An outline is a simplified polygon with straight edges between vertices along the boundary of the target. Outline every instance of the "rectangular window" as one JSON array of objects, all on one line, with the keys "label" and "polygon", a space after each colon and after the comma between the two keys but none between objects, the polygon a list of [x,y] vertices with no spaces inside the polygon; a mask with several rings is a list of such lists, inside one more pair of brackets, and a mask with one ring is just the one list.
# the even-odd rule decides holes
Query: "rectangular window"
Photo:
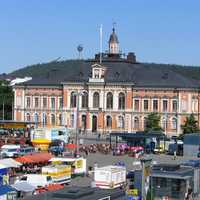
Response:
[{"label": "rectangular window", "polygon": [[148,100],[144,100],[144,111],[148,111]]},{"label": "rectangular window", "polygon": [[35,108],[38,108],[39,106],[39,98],[37,97],[35,97]]},{"label": "rectangular window", "polygon": [[134,109],[135,111],[139,111],[139,100],[135,99],[137,100],[134,100]]},{"label": "rectangular window", "polygon": [[59,109],[62,109],[63,105],[63,98],[59,98]]},{"label": "rectangular window", "polygon": [[178,107],[177,102],[177,100],[173,100],[172,105],[172,110],[173,112],[177,112]]},{"label": "rectangular window", "polygon": [[47,108],[47,98],[45,96],[43,99],[43,108]]},{"label": "rectangular window", "polygon": [[163,112],[167,112],[168,108],[168,101],[167,100],[163,100]]},{"label": "rectangular window", "polygon": [[29,108],[31,107],[31,101],[30,97],[27,97],[26,100],[26,107]]},{"label": "rectangular window", "polygon": [[54,109],[55,109],[55,98],[53,96],[51,99],[51,108]]},{"label": "rectangular window", "polygon": [[153,110],[154,112],[158,111],[158,100],[153,100]]}]

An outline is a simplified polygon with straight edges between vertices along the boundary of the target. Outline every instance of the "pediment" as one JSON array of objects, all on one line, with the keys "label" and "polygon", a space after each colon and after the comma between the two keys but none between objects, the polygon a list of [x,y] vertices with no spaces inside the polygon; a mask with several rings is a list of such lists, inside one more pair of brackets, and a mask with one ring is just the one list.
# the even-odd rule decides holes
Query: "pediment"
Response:
[{"label": "pediment", "polygon": [[93,68],[105,68],[102,64],[96,63],[91,66]]}]

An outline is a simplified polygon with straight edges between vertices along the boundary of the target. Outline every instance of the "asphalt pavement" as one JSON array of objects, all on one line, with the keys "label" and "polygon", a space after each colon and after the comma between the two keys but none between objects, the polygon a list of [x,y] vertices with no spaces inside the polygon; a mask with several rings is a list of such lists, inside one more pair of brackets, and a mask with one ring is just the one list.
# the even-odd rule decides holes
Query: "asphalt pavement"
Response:
[{"label": "asphalt pavement", "polygon": [[[111,153],[106,155],[101,153],[91,153],[86,157],[87,159],[87,168],[90,166],[94,167],[95,163],[96,164],[100,167],[108,165],[113,165],[120,161],[124,162],[126,167],[127,171],[135,169],[133,163],[140,160],[140,158],[137,159],[129,156],[127,155],[117,156],[113,156]],[[158,155],[152,154],[146,154],[141,158],[149,158],[156,163],[168,163],[178,164],[184,161],[194,159],[199,159],[197,158],[185,157],[181,156],[177,156],[177,157],[174,161],[174,157],[169,155],[162,154]],[[72,180],[72,185],[82,186],[86,186],[90,185],[93,179],[92,175],[91,177],[78,177]]]}]

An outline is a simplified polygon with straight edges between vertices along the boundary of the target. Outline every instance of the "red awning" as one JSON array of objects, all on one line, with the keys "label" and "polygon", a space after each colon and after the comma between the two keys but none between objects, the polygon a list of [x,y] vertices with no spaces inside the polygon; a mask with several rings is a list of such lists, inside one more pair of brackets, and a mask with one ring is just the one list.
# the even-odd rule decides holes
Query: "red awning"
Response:
[{"label": "red awning", "polygon": [[21,163],[42,163],[47,162],[53,157],[50,153],[46,153],[42,152],[41,153],[37,153],[26,155],[16,158],[16,162],[17,161]]}]

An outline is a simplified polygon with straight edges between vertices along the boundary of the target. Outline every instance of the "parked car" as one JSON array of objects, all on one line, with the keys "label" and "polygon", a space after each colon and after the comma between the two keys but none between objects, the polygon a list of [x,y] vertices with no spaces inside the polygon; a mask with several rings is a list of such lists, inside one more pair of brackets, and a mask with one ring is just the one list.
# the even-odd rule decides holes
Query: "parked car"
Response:
[{"label": "parked car", "polygon": [[6,144],[8,145],[3,145],[1,148],[1,154],[0,152],[1,157],[6,158],[6,157],[10,158],[15,156],[15,155],[19,153],[21,147],[19,146],[21,145]]},{"label": "parked car", "polygon": [[51,152],[53,154],[58,155],[63,153],[65,149],[64,150],[64,145],[65,145],[64,141],[60,140],[53,140],[50,144],[48,149],[50,153]]},{"label": "parked car", "polygon": [[159,154],[164,153],[164,149],[161,147],[157,147],[152,151],[156,154]]},{"label": "parked car", "polygon": [[64,152],[64,148],[60,146],[52,146],[49,148],[49,152],[50,152],[55,155],[60,155]]},{"label": "parked car", "polygon": [[128,171],[126,175],[126,178],[129,179],[134,179],[135,173],[132,169],[131,171]]},{"label": "parked car", "polygon": [[23,156],[27,154],[30,154],[35,152],[35,151],[34,147],[23,147],[21,148],[20,148],[18,152],[14,154],[14,157]]}]

